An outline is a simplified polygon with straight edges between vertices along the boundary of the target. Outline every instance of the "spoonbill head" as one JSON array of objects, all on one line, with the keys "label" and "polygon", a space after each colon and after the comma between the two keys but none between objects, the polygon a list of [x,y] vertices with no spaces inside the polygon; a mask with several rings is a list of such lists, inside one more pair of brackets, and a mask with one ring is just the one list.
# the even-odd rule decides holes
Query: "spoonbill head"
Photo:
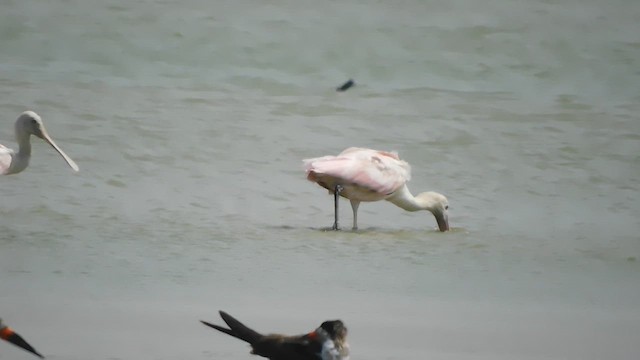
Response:
[{"label": "spoonbill head", "polygon": [[449,231],[448,211],[449,207],[448,199],[443,195],[439,193],[435,192],[424,192],[415,196],[417,202],[423,204],[423,210],[427,210],[431,212],[434,216],[438,225],[440,231]]},{"label": "spoonbill head", "polygon": [[31,155],[31,149],[30,136],[33,135],[42,139],[54,148],[74,171],[78,171],[79,167],[53,140],[49,135],[40,116],[36,113],[32,111],[24,111],[18,118],[15,123],[15,129],[16,139],[18,143],[18,153],[1,145],[0,146],[0,174],[6,175],[18,173],[22,171],[28,166]]}]

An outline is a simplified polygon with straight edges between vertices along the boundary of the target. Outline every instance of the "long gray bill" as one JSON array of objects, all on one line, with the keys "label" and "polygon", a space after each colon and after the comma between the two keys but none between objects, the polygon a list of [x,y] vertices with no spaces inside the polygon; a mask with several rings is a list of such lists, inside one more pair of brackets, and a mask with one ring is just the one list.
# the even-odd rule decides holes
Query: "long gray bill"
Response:
[{"label": "long gray bill", "polygon": [[64,159],[71,168],[75,171],[79,171],[79,168],[77,164],[53,141],[46,131],[42,130],[42,138],[54,148]]}]

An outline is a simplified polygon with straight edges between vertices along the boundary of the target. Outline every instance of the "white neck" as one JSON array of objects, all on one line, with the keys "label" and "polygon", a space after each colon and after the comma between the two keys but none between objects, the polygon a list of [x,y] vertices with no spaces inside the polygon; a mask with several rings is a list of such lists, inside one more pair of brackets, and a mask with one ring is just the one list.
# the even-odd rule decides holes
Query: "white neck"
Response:
[{"label": "white neck", "polygon": [[435,200],[427,193],[420,193],[417,197],[413,196],[405,184],[403,187],[395,192],[389,197],[386,200],[391,202],[397,206],[407,211],[412,211],[427,210],[431,211],[435,205]]},{"label": "white neck", "polygon": [[18,152],[13,155],[12,161],[10,167],[8,171],[9,174],[21,172],[23,170],[28,166],[31,155],[31,151],[30,134],[22,131],[16,131],[16,137],[18,144]]}]

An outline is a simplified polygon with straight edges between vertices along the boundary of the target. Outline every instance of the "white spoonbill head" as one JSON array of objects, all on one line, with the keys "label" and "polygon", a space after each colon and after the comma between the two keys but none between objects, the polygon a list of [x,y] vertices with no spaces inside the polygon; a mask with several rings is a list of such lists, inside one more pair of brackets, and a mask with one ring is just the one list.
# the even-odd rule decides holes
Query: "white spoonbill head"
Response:
[{"label": "white spoonbill head", "polygon": [[34,135],[42,139],[45,139],[46,130],[45,129],[41,117],[36,113],[32,111],[24,111],[17,119],[15,124],[15,128],[16,134],[25,134]]},{"label": "white spoonbill head", "polygon": [[439,193],[435,192],[424,192],[416,196],[417,200],[427,205],[424,207],[431,212],[435,217],[440,231],[444,232],[449,230],[448,211],[449,207],[449,203],[447,198],[443,195]]},{"label": "white spoonbill head", "polygon": [[41,118],[38,114],[32,111],[24,111],[19,117],[15,124],[16,132],[20,138],[21,134],[32,135],[42,139],[53,147],[63,158],[74,171],[79,171],[79,168],[75,162],[58,146],[48,134]]},{"label": "white spoonbill head", "polygon": [[75,171],[79,170],[77,165],[52,139],[48,134],[39,115],[32,111],[24,111],[18,118],[15,123],[16,139],[18,143],[18,150],[15,151],[4,146],[0,145],[0,175],[7,175],[20,173],[28,167],[31,156],[31,146],[30,139],[32,135],[42,139],[55,149],[63,158],[70,167]]}]

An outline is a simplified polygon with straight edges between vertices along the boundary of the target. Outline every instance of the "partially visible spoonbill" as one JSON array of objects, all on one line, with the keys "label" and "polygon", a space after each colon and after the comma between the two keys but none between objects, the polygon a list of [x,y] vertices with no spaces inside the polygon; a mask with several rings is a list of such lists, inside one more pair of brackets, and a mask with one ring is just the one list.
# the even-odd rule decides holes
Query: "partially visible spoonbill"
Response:
[{"label": "partially visible spoonbill", "polygon": [[0,318],[0,338],[9,342],[41,358],[45,358],[39,353],[28,343],[18,334],[9,327],[3,324]]},{"label": "partially visible spoonbill", "polygon": [[351,147],[336,156],[326,156],[303,160],[308,180],[314,182],[327,189],[334,195],[335,220],[332,229],[338,231],[338,200],[340,195],[350,200],[353,212],[353,229],[357,230],[357,210],[362,201],[369,202],[386,200],[408,211],[429,210],[435,217],[440,231],[449,231],[448,212],[448,200],[444,195],[434,192],[423,192],[414,197],[409,190],[406,184],[410,179],[410,164],[400,159],[397,153],[361,148]]},{"label": "partially visible spoonbill", "polygon": [[30,136],[33,135],[42,139],[52,146],[64,159],[71,168],[75,171],[79,170],[77,164],[58,147],[48,134],[39,115],[32,111],[24,111],[17,119],[15,125],[15,131],[18,144],[18,153],[0,144],[0,175],[7,175],[21,172],[28,166],[31,155],[31,149]]}]

